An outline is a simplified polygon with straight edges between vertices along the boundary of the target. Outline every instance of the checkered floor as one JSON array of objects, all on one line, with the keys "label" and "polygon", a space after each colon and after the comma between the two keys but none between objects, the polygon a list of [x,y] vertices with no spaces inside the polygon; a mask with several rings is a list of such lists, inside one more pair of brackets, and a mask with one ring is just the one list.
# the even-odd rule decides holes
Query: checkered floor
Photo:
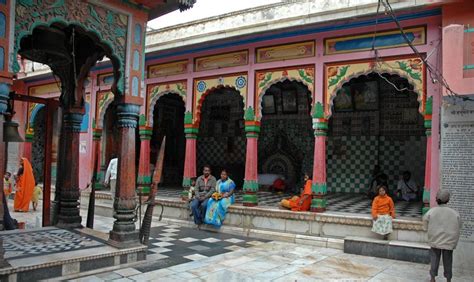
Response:
[{"label": "checkered floor", "polygon": [[164,225],[152,228],[147,256],[147,262],[142,263],[138,266],[134,268],[143,273],[184,263],[194,261],[213,256],[261,244],[269,241],[238,236],[222,233],[218,233],[173,225]]},{"label": "checkered floor", "polygon": [[[371,210],[371,200],[362,194],[348,193],[331,193],[327,195],[327,210],[332,211],[351,213],[370,214]],[[396,211],[397,216],[415,218],[421,217],[421,212],[422,204],[418,202],[406,202],[402,201],[395,203]],[[270,206],[277,207],[282,199],[290,197],[294,194],[288,193],[279,194],[270,192],[259,191],[258,194],[259,205],[264,206]],[[182,189],[177,188],[160,188],[158,192],[158,197],[175,198],[180,198]],[[236,203],[242,203],[242,191],[236,191]]]},{"label": "checkered floor", "polygon": [[5,234],[1,234],[0,237],[3,241],[3,245],[5,252],[5,258],[12,259],[12,258],[16,259],[58,253],[86,249],[105,245],[104,243],[75,232],[56,228],[50,228],[48,229],[20,231],[16,230],[16,232],[10,231]]}]

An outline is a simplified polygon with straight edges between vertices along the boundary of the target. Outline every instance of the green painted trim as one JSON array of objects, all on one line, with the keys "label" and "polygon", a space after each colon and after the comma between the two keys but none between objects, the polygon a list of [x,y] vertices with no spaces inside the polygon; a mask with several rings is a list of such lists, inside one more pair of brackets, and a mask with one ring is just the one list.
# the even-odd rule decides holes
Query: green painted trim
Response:
[{"label": "green painted trim", "polygon": [[243,197],[243,204],[246,205],[258,205],[258,198],[256,194],[244,194]]},{"label": "green painted trim", "polygon": [[323,198],[313,198],[311,204],[311,209],[325,209],[327,206],[327,199]]},{"label": "green painted trim", "polygon": [[139,192],[140,192],[141,189],[141,194],[144,195],[149,194],[150,192],[150,186],[137,186],[137,187],[136,191]]},{"label": "green painted trim", "polygon": [[424,124],[425,129],[431,129],[432,127],[432,120],[426,120],[425,119]]},{"label": "green painted trim", "polygon": [[318,102],[314,105],[313,110],[312,117],[315,118],[324,118],[324,108],[321,102]]},{"label": "green painted trim", "polygon": [[422,215],[426,214],[429,210],[431,208],[429,207],[422,207]]},{"label": "green painted trim", "polygon": [[474,69],[474,65],[464,65],[463,68],[463,70],[470,70]]},{"label": "green painted trim", "polygon": [[467,33],[473,33],[474,32],[474,28],[467,28],[469,29],[465,29],[464,32]]},{"label": "green painted trim", "polygon": [[137,178],[137,183],[142,185],[147,185],[151,184],[152,180],[151,182],[151,176],[149,175],[138,175]]},{"label": "green painted trim", "polygon": [[191,185],[191,178],[183,177],[182,186],[186,188],[190,187]]},{"label": "green painted trim", "polygon": [[427,136],[431,136],[432,135],[431,130],[432,129],[427,129],[425,135]]},{"label": "green painted trim", "polygon": [[95,183],[95,189],[98,190],[106,190],[106,188],[104,184],[102,183],[104,182],[98,181],[96,182]]},{"label": "green painted trim", "polygon": [[251,133],[246,133],[246,137],[249,138],[258,138],[259,136],[259,134],[257,133],[249,132]]},{"label": "green painted trim", "polygon": [[145,126],[146,124],[146,118],[144,114],[141,114],[139,117],[139,126]]},{"label": "green painted trim", "polygon": [[245,128],[245,132],[252,132],[259,133],[261,128],[259,127],[261,126],[255,125],[246,125]]},{"label": "green painted trim", "polygon": [[432,114],[433,100],[433,96],[431,96],[426,100],[425,111],[425,115],[430,115]]},{"label": "green painted trim", "polygon": [[314,136],[317,136],[315,137],[320,136],[327,136],[327,132],[323,131],[315,131]]},{"label": "green painted trim", "polygon": [[259,186],[256,180],[244,180],[243,189],[244,192],[250,192],[254,193],[258,192]]},{"label": "green painted trim", "polygon": [[313,194],[318,195],[326,195],[327,193],[327,187],[326,183],[313,183],[312,186],[312,190]]},{"label": "green painted trim", "polygon": [[153,130],[151,129],[139,129],[139,134],[141,139],[144,140],[149,139],[147,138],[151,139],[151,137],[153,134]]},{"label": "green painted trim", "polygon": [[318,130],[328,130],[328,123],[324,122],[316,122],[314,123],[313,124],[313,129]]},{"label": "green painted trim", "polygon": [[184,131],[185,134],[196,134],[196,136],[199,132],[199,129],[197,128],[191,127],[193,128],[185,128]]},{"label": "green painted trim", "polygon": [[254,121],[255,119],[255,113],[253,108],[252,107],[248,107],[245,111],[244,117],[245,121]]},{"label": "green painted trim", "polygon": [[191,112],[190,111],[186,111],[188,112],[185,112],[184,123],[187,124],[192,124],[193,117]]},{"label": "green painted trim", "polygon": [[430,191],[426,186],[423,191],[423,200],[422,198],[423,203],[428,203],[429,205],[430,201]]}]

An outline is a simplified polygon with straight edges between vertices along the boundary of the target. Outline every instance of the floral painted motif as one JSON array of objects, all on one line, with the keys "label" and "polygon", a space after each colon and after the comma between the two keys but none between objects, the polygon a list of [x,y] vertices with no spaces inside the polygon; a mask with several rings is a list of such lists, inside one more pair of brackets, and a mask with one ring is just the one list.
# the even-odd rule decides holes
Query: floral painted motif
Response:
[{"label": "floral painted motif", "polygon": [[350,66],[340,66],[342,67],[334,66],[336,67],[332,67],[328,68],[328,78],[332,78],[329,80],[328,87],[330,87],[336,85],[346,74]]}]

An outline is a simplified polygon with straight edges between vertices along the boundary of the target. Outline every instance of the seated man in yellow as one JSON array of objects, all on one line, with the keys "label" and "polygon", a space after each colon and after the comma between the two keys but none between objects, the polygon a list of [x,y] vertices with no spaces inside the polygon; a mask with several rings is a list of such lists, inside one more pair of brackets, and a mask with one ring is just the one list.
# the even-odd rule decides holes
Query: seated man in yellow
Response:
[{"label": "seated man in yellow", "polygon": [[293,211],[309,211],[311,205],[312,197],[312,182],[307,172],[304,176],[305,184],[304,189],[301,195],[299,196],[294,196],[291,198],[287,199],[283,199],[281,202],[281,206],[292,210]]}]

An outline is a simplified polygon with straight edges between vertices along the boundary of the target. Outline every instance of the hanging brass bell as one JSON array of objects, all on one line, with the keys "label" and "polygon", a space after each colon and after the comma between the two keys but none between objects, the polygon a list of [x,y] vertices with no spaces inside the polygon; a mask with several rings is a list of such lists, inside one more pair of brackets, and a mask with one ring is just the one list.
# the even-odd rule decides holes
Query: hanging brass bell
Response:
[{"label": "hanging brass bell", "polygon": [[4,121],[3,126],[3,142],[24,142],[24,140],[20,135],[18,129],[19,125],[17,122],[11,121]]}]

